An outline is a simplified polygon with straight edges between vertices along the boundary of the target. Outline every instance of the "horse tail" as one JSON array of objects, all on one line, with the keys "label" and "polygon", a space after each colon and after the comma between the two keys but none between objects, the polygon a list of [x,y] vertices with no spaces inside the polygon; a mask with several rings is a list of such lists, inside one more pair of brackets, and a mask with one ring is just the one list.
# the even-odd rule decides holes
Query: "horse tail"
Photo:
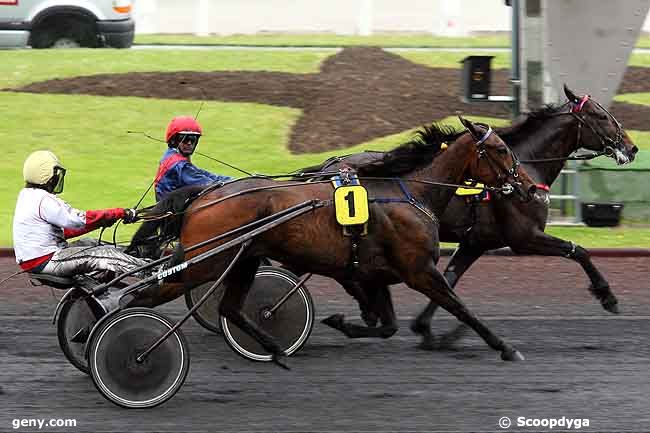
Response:
[{"label": "horse tail", "polygon": [[168,194],[165,198],[154,205],[140,210],[137,215],[144,221],[134,235],[126,253],[139,257],[156,259],[160,257],[163,249],[171,242],[179,239],[184,216],[184,212],[189,205],[205,188],[204,186],[188,186],[176,190]]}]

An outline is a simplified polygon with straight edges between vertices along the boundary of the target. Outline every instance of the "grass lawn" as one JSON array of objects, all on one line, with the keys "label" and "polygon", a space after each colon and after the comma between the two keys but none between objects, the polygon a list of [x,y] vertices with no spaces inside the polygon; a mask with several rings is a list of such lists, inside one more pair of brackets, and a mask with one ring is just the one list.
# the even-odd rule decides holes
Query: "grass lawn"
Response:
[{"label": "grass lawn", "polygon": [[170,44],[193,45],[231,45],[254,46],[293,46],[316,47],[336,47],[364,45],[369,46],[396,47],[437,47],[441,48],[484,47],[510,48],[510,35],[505,35],[462,37],[438,37],[426,34],[402,34],[396,33],[367,36],[356,36],[338,35],[329,33],[317,34],[294,34],[270,33],[268,34],[220,36],[215,35],[207,36],[197,36],[190,34],[176,34],[172,35],[162,34],[142,34],[136,35],[135,44]]},{"label": "grass lawn", "polygon": [[[442,48],[511,48],[511,38],[509,34],[501,34],[465,37],[440,37],[422,33],[418,34],[401,34],[397,33],[377,34],[370,36],[356,36],[338,35],[329,33],[315,34],[295,34],[269,33],[267,34],[219,36],[218,35],[200,36],[189,34],[138,34],[135,38],[135,44],[169,44],[192,45],[231,45],[254,46],[294,46],[317,47],[337,47],[363,45],[389,47],[419,47]],[[650,48],[650,35],[641,35],[636,44],[636,48]]]},{"label": "grass lawn", "polygon": [[[68,169],[66,188],[63,198],[75,206],[87,209],[134,205],[150,184],[165,145],[139,135],[127,134],[128,130],[143,131],[160,138],[169,119],[176,114],[196,113],[197,101],[186,101],[76,95],[42,95],[0,92],[0,111],[3,121],[0,136],[5,156],[0,161],[0,246],[11,246],[11,222],[16,196],[22,185],[22,163],[30,151],[49,147],[59,156]],[[30,82],[81,75],[135,71],[224,70],[268,70],[307,73],[317,71],[321,61],[331,54],[331,50],[285,52],[244,50],[209,51],[62,50],[18,50],[0,52],[0,88],[16,87]],[[198,150],[250,171],[274,174],[317,163],[333,155],[371,149],[387,149],[408,139],[412,131],[407,131],[341,151],[304,155],[292,155],[285,146],[290,129],[300,115],[299,110],[256,104],[207,102],[200,113],[205,135]],[[587,247],[606,246],[650,247],[650,230],[642,228],[610,229],[569,228],[550,228],[550,233],[558,233]],[[399,53],[420,63],[457,68],[464,53],[437,53],[433,56],[414,51]],[[198,165],[215,172],[236,176],[241,174],[197,155],[195,159]],[[638,146],[648,148],[650,135],[631,132]],[[118,240],[126,241],[130,238],[133,228],[120,226]],[[508,53],[500,53],[494,60],[497,67],[508,64]],[[635,100],[640,95],[622,95],[627,100]],[[152,193],[144,203],[153,203]],[[447,121],[456,122],[455,116]]]},{"label": "grass lawn", "polygon": [[0,51],[0,89],[19,86],[48,79],[111,73],[140,72],[160,71],[164,72],[177,71],[269,71],[303,73],[318,72],[321,62],[332,54],[333,50],[280,52],[266,51],[236,50],[212,51],[181,50],[149,51],[106,49],[86,49],[64,50],[46,49],[48,50],[18,50]]}]

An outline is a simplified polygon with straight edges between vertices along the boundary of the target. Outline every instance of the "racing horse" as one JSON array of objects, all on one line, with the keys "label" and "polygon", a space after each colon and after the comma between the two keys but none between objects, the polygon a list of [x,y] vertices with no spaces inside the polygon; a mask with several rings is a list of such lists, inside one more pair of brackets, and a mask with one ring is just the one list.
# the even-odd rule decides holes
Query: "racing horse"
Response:
[{"label": "racing horse", "polygon": [[[613,115],[589,96],[578,97],[565,85],[564,90],[568,102],[559,106],[550,105],[530,113],[510,126],[496,129],[497,133],[519,157],[526,171],[535,180],[538,187],[535,199],[527,202],[512,200],[507,196],[494,196],[488,201],[472,201],[468,204],[466,198],[455,196],[440,219],[440,240],[444,242],[458,242],[459,246],[443,273],[452,288],[472,264],[488,250],[510,247],[514,253],[565,257],[579,263],[591,281],[590,290],[606,311],[618,313],[618,302],[607,281],[592,262],[587,251],[579,245],[544,233],[549,209],[549,186],[556,180],[570,155],[580,147],[613,157],[619,165],[633,161],[638,150]],[[301,172],[336,170],[341,164],[356,167],[371,163],[383,157],[383,152],[364,152],[345,157],[331,159],[320,165],[302,169]],[[369,326],[375,326],[378,315],[372,308],[382,309],[390,296],[385,286],[368,293],[377,297],[355,296],[360,303],[363,318]],[[433,337],[430,332],[430,323],[437,306],[435,302],[431,302],[412,324],[412,328],[426,336],[422,345],[433,348]],[[337,328],[341,315],[334,315],[324,322]],[[372,304],[362,304],[368,297]]]},{"label": "racing horse", "polygon": [[[424,294],[476,331],[505,360],[524,359],[517,350],[497,336],[463,304],[436,267],[439,257],[438,220],[435,214],[441,214],[453,193],[448,183],[457,183],[468,173],[488,185],[499,185],[504,193],[515,191],[527,200],[535,191],[534,183],[519,166],[511,151],[487,125],[476,124],[460,118],[467,131],[459,132],[435,125],[423,129],[416,138],[386,154],[383,159],[358,171],[358,176],[368,193],[369,218],[365,234],[358,240],[357,255],[352,250],[352,241],[337,223],[331,200],[333,191],[330,181],[316,182],[276,181],[267,178],[253,177],[233,181],[198,197],[182,213],[174,215],[163,230],[163,235],[179,236],[181,246],[185,248],[272,216],[301,203],[319,201],[323,206],[278,225],[254,238],[234,265],[230,262],[235,254],[229,250],[177,273],[178,281],[167,281],[138,301],[143,305],[154,306],[171,300],[205,281],[215,280],[228,265],[233,267],[224,280],[225,290],[219,308],[219,313],[253,338],[281,365],[282,350],[273,338],[241,311],[262,256],[269,257],[295,269],[330,277],[342,284],[355,284],[366,290],[379,284],[404,282],[411,288]],[[196,187],[176,190],[143,216],[155,217],[173,211],[174,204],[196,193]],[[376,328],[377,333],[387,337],[396,330]],[[207,245],[188,253],[188,257],[208,251]],[[442,143],[448,143],[447,150],[441,151]],[[159,224],[160,220],[144,224]]]}]

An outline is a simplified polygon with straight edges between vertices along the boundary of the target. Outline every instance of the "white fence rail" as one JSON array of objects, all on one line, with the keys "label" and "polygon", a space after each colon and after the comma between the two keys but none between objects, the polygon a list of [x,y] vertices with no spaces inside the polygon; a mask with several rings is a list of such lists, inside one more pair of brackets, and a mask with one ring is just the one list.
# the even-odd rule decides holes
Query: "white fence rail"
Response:
[{"label": "white fence rail", "polygon": [[[462,36],[478,32],[509,32],[511,28],[511,8],[506,6],[503,0],[288,0],[135,0],[134,14],[137,24],[136,33],[184,33],[229,35],[234,34],[253,34],[265,32],[282,32],[293,33],[326,32],[351,35],[366,35],[383,32],[421,32],[447,36]],[[642,31],[650,32],[650,20],[646,19]]]}]

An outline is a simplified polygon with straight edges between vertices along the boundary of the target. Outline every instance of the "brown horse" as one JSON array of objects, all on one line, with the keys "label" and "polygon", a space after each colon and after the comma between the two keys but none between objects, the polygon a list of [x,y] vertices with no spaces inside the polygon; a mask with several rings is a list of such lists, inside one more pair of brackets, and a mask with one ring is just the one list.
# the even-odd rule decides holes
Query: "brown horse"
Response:
[{"label": "brown horse", "polygon": [[[459,134],[434,125],[421,131],[417,138],[387,153],[383,159],[359,170],[358,174],[369,195],[369,218],[366,235],[359,239],[357,255],[352,252],[352,238],[343,235],[341,226],[337,224],[333,206],[324,206],[286,222],[254,238],[225,280],[225,291],[220,306],[220,313],[261,344],[277,361],[282,352],[277,343],[241,311],[261,257],[277,260],[293,269],[325,275],[344,285],[366,290],[381,285],[404,282],[411,288],[424,294],[475,330],[494,349],[500,351],[504,360],[524,359],[520,353],[489,330],[461,301],[435,266],[439,258],[438,219],[453,194],[454,188],[442,187],[438,183],[458,183],[468,174],[488,185],[505,186],[501,191],[512,192],[513,188],[527,198],[534,193],[535,187],[501,139],[486,126],[460,119],[468,130]],[[182,215],[181,244],[187,247],[308,201],[332,202],[333,189],[330,183],[280,182],[262,178],[246,178],[227,184],[196,199]],[[228,251],[189,268],[180,274],[181,281],[165,283],[144,301],[151,306],[172,300],[189,288],[218,277],[235,253]],[[170,208],[169,199],[157,204],[155,212],[164,213]],[[391,336],[395,329],[379,328],[373,331],[384,337]],[[170,200],[177,201],[185,192],[179,189]],[[192,256],[207,251],[206,247],[191,252]],[[446,151],[440,151],[442,142],[450,143]],[[391,305],[386,314],[393,314]]]},{"label": "brown horse", "polygon": [[[495,196],[488,202],[473,202],[469,205],[463,197],[454,197],[440,219],[440,239],[444,242],[460,242],[458,247],[444,273],[452,288],[472,264],[488,250],[509,247],[516,253],[566,257],[580,264],[591,281],[590,290],[607,311],[618,312],[617,301],[607,281],[592,262],[587,251],[580,246],[544,233],[549,209],[548,188],[558,177],[567,157],[581,147],[611,156],[619,164],[632,162],[638,150],[615,118],[597,102],[587,96],[579,97],[565,86],[565,92],[568,102],[561,106],[547,106],[524,117],[510,126],[496,129],[499,135],[522,160],[524,168],[539,186],[536,199],[528,202],[516,201],[504,196]],[[380,287],[370,292],[376,299],[351,292],[360,302],[363,319],[371,326],[375,326],[378,315],[387,307],[381,304],[391,300],[386,287]],[[364,152],[359,154],[331,159],[320,165],[306,168],[301,172],[336,170],[341,164],[356,167],[382,159],[383,152]],[[430,333],[430,322],[437,305],[432,302],[413,324],[414,329],[426,336],[424,345],[432,348],[432,337]],[[371,304],[363,304],[363,299],[370,299]],[[335,324],[331,317],[326,323]]]}]

